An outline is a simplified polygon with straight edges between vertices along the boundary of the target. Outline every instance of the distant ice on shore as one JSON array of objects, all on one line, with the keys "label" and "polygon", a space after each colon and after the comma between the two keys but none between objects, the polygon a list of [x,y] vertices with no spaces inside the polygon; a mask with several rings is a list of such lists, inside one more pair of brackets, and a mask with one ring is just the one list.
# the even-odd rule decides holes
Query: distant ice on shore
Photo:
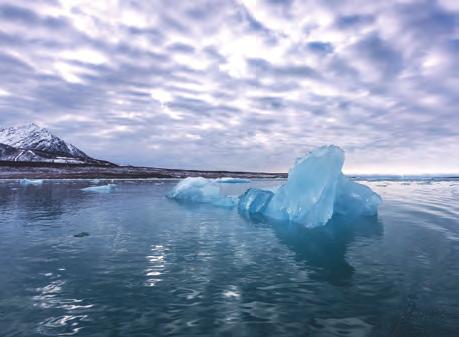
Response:
[{"label": "distant ice on shore", "polygon": [[113,191],[116,186],[115,184],[106,184],[108,185],[94,186],[93,186],[81,189],[81,191],[87,192],[100,193],[109,193]]},{"label": "distant ice on shore", "polygon": [[25,186],[31,186],[29,185],[35,186],[39,186],[43,184],[43,180],[41,179],[22,179],[19,181],[20,185]]},{"label": "distant ice on shore", "polygon": [[243,178],[225,177],[221,177],[223,178],[218,178],[214,180],[217,183],[249,183],[252,181],[249,179]]}]

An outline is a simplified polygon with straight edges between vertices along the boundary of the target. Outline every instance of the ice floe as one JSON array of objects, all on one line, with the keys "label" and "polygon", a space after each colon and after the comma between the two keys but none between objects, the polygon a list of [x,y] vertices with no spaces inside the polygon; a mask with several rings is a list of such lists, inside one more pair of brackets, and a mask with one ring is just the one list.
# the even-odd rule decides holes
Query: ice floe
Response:
[{"label": "ice floe", "polygon": [[180,201],[198,203],[206,203],[223,207],[234,207],[237,203],[236,198],[226,196],[221,194],[220,186],[215,181],[200,177],[189,177],[180,181],[167,196],[172,199]]}]

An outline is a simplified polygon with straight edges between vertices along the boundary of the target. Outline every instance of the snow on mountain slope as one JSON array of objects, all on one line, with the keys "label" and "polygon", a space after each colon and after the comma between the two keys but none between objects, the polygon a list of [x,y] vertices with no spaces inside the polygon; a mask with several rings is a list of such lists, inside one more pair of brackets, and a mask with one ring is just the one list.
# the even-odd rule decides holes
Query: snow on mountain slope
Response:
[{"label": "snow on mountain slope", "polygon": [[108,162],[95,159],[90,157],[76,147],[51,134],[48,130],[41,128],[34,124],[29,125],[0,129],[0,161],[33,162],[61,163],[72,164],[85,164],[108,165],[114,165]]},{"label": "snow on mountain slope", "polygon": [[3,160],[14,160],[14,159],[17,155],[19,152],[19,150],[15,148],[5,144],[1,144],[0,142],[0,158]]},{"label": "snow on mountain slope", "polygon": [[31,150],[38,150],[62,155],[62,156],[78,158],[89,158],[86,154],[74,146],[65,142],[52,134],[45,129],[43,129],[34,124],[31,124],[23,126],[0,129],[0,143],[2,143],[17,148]]}]

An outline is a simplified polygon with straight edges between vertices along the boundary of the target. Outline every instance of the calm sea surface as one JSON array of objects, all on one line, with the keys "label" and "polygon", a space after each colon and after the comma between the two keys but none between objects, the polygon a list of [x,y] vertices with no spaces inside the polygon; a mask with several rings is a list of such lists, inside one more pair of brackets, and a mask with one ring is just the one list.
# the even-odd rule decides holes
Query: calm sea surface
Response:
[{"label": "calm sea surface", "polygon": [[[363,336],[438,337],[459,336],[459,181],[419,182],[367,182],[384,200],[377,217],[354,219],[337,219],[321,229],[308,230],[294,226],[249,221],[238,215],[237,211],[205,205],[184,205],[163,197],[177,182],[165,181],[118,181],[112,193],[93,193],[80,190],[95,184],[88,181],[45,181],[42,186],[21,186],[15,181],[2,181],[0,185],[0,336],[121,336]],[[227,193],[238,195],[250,186],[266,187],[278,185],[280,181],[258,181],[253,183],[225,186]]]}]

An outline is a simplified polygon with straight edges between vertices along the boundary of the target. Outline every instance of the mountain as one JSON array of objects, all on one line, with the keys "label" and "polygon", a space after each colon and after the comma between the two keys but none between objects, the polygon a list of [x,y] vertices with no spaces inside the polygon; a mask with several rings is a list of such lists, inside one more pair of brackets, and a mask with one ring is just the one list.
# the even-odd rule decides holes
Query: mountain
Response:
[{"label": "mountain", "polygon": [[0,161],[33,162],[76,164],[107,165],[115,165],[108,162],[92,158],[76,147],[55,136],[45,129],[41,128],[35,124],[31,124],[22,126],[0,129]]},{"label": "mountain", "polygon": [[67,157],[80,158],[89,158],[86,154],[74,146],[66,143],[66,142],[51,134],[48,130],[40,128],[35,123],[23,126],[0,129],[0,143],[2,143],[16,148],[43,151]]}]

